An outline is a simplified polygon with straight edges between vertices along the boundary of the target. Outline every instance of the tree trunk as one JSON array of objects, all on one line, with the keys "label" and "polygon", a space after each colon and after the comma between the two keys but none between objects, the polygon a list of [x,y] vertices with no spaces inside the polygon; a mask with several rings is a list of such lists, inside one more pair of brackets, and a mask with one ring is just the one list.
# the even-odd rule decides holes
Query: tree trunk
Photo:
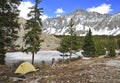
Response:
[{"label": "tree trunk", "polygon": [[6,50],[4,48],[4,43],[3,45],[0,41],[0,63],[1,65],[5,65],[5,56]]},{"label": "tree trunk", "polygon": [[34,65],[34,52],[32,52],[32,65]]}]

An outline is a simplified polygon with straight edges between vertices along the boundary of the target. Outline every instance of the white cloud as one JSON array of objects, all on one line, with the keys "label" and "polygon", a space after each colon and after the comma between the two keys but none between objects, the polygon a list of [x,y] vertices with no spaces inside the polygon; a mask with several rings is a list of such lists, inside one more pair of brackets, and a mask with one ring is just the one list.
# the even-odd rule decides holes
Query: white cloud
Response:
[{"label": "white cloud", "polygon": [[105,4],[105,3],[97,7],[88,8],[87,11],[92,12],[97,12],[103,14],[107,14],[112,11],[111,6],[111,4]]},{"label": "white cloud", "polygon": [[60,14],[64,13],[64,10],[62,8],[58,8],[55,12],[56,14]]},{"label": "white cloud", "polygon": [[59,8],[54,12],[56,13],[56,17],[60,17],[65,11],[61,8]]},{"label": "white cloud", "polygon": [[[26,19],[28,19],[27,15],[30,11],[30,9],[28,9],[34,5],[34,4],[29,1],[25,2],[21,2],[20,6],[18,8],[20,11],[20,15],[18,16],[22,17]],[[48,18],[49,16],[42,14],[41,19],[44,20]]]},{"label": "white cloud", "polygon": [[34,4],[29,1],[25,2],[21,2],[20,6],[18,8],[20,11],[20,15],[19,16],[24,18],[27,19],[28,19],[27,15],[30,11],[29,7],[32,7]]}]

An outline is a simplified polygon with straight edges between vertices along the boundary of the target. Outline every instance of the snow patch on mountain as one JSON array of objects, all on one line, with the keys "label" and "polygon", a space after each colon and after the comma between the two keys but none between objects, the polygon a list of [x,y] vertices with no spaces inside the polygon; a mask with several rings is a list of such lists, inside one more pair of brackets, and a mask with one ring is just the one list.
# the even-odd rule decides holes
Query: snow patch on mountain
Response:
[{"label": "snow patch on mountain", "polygon": [[43,25],[43,32],[45,32],[49,34],[62,35],[69,35],[68,32],[68,30],[71,17],[72,18],[74,22],[74,27],[72,28],[75,28],[77,35],[82,36],[86,35],[86,34],[89,29],[89,27],[92,31],[93,35],[119,35],[120,33],[120,13],[115,14],[111,15],[107,14],[101,14],[94,12],[87,12],[83,10],[76,10],[76,11],[70,14],[65,15],[60,17],[55,18],[51,18],[44,20]]}]

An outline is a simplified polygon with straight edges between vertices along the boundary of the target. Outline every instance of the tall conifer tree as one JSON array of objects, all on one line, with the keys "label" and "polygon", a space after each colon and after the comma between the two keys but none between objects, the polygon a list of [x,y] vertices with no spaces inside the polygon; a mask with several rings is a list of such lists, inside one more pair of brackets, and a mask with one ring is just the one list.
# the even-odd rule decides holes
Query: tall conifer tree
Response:
[{"label": "tall conifer tree", "polygon": [[64,55],[65,52],[69,52],[70,53],[69,57],[70,55],[69,60],[70,61],[71,61],[71,57],[73,52],[74,51],[78,50],[80,47],[80,42],[75,32],[75,28],[73,28],[74,24],[72,19],[71,19],[69,24],[68,27],[69,25],[68,32],[70,35],[68,36],[63,37],[61,41],[59,51],[63,53]]},{"label": "tall conifer tree", "polygon": [[62,54],[63,59],[63,63],[64,61],[65,53],[69,51],[68,48],[69,44],[68,46],[68,42],[67,38],[69,37],[65,36],[64,36],[61,41],[60,44],[60,48],[59,46],[58,51],[59,51],[64,54]]},{"label": "tall conifer tree", "polygon": [[84,50],[85,56],[90,57],[94,57],[96,53],[95,45],[93,40],[92,37],[92,33],[90,28],[84,39],[84,43],[82,49]]},{"label": "tall conifer tree", "polygon": [[40,16],[41,16],[41,13],[43,9],[42,8],[38,8],[38,6],[41,1],[42,0],[35,0],[35,5],[29,9],[31,9],[31,10],[29,14],[27,15],[31,18],[28,20],[27,19],[26,28],[28,31],[29,32],[25,34],[24,39],[26,47],[25,51],[27,52],[31,52],[32,54],[32,64],[34,64],[34,54],[38,51],[40,50],[40,43],[43,41],[40,39],[41,31],[42,31],[41,28],[42,24]]},{"label": "tall conifer tree", "polygon": [[17,8],[20,3],[21,0],[0,0],[0,64],[5,64],[5,58],[6,48],[10,47],[12,46],[14,41],[17,39],[17,34],[16,36],[19,26],[18,21],[17,17],[18,17],[19,12]]}]

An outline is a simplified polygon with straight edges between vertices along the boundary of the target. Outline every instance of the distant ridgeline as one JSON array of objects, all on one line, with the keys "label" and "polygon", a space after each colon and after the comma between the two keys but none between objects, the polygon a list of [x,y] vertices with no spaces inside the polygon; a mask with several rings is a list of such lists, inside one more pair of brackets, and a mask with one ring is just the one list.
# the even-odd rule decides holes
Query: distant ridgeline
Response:
[{"label": "distant ridgeline", "polygon": [[69,14],[54,18],[49,18],[43,21],[43,31],[49,34],[60,35],[68,35],[67,28],[68,30],[68,25],[70,21],[71,17],[73,19],[74,23],[74,27],[76,31],[77,35],[82,36],[84,36],[87,32],[89,29],[90,28],[94,36],[95,35],[119,35],[120,33],[120,13],[112,14],[114,15],[106,14],[101,14],[94,12],[89,12],[79,9],[73,12],[74,13]]}]

